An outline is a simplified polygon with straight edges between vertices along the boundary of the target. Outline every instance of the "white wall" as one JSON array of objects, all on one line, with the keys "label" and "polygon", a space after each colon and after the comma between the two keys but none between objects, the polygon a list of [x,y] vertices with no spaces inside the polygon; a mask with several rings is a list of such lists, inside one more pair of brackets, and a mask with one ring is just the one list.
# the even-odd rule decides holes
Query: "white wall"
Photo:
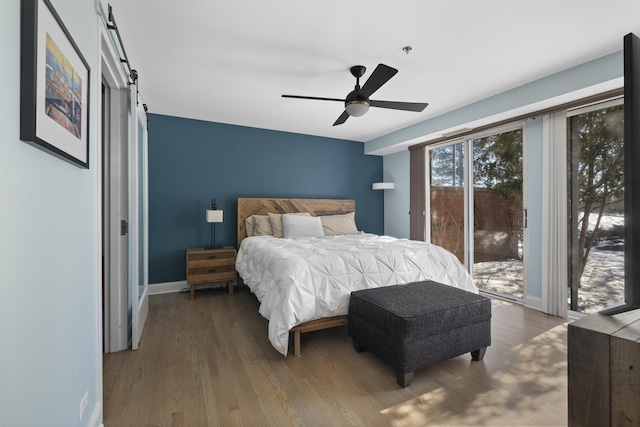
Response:
[{"label": "white wall", "polygon": [[[472,127],[525,113],[613,89],[622,87],[623,55],[620,51],[533,82],[384,136],[366,143],[365,152],[369,154],[384,154],[383,163],[384,178],[392,177],[397,187],[407,191],[385,191],[385,234],[400,237],[408,237],[409,223],[408,209],[409,203],[409,157],[407,147],[424,140],[426,136],[456,127]],[[542,291],[542,242],[541,238],[542,216],[541,208],[542,186],[542,118],[537,118],[527,123],[526,183],[527,198],[525,202],[529,217],[527,289],[524,303],[535,308],[540,308]]]},{"label": "white wall", "polygon": [[[99,341],[98,236],[98,185],[96,169],[97,103],[98,96],[97,23],[93,1],[53,0],[53,4],[91,67],[90,118],[90,170],[81,169],[21,141],[19,137],[20,27],[20,0],[3,0],[0,16],[0,91],[3,100],[0,108],[0,426],[87,426],[93,412],[101,413],[101,349]],[[88,408],[83,419],[79,422],[79,403],[88,390]]]}]

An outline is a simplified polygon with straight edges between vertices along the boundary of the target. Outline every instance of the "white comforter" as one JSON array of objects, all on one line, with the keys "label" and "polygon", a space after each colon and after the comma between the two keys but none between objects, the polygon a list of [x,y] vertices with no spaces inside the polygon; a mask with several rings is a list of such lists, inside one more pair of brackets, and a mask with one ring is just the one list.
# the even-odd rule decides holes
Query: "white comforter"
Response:
[{"label": "white comforter", "polygon": [[236,270],[260,302],[259,313],[269,320],[269,338],[273,346],[283,355],[287,356],[290,328],[313,319],[347,314],[351,291],[425,280],[431,280],[478,293],[477,288],[463,266],[453,254],[438,246],[423,242],[366,234],[303,239],[287,239],[265,236],[244,238],[237,254]]}]

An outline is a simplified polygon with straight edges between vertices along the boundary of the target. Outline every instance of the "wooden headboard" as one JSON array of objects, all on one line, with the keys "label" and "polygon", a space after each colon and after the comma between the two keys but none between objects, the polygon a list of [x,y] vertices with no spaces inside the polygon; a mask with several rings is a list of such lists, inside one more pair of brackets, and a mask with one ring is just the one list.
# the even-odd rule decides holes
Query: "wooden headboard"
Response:
[{"label": "wooden headboard", "polygon": [[238,198],[237,217],[237,243],[239,248],[242,241],[247,235],[245,224],[245,219],[253,215],[266,215],[269,213],[290,213],[307,212],[315,216],[341,214],[355,212],[355,200],[337,199],[295,199],[273,198]]}]

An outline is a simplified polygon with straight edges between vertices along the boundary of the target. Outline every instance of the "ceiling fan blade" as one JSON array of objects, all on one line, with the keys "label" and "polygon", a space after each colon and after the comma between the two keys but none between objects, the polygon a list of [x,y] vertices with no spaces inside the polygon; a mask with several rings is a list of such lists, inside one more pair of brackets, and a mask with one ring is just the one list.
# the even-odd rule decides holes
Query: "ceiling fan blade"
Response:
[{"label": "ceiling fan blade", "polygon": [[378,64],[378,65],[366,82],[362,87],[358,93],[358,95],[368,98],[398,72],[398,70],[394,68],[388,66],[384,64]]},{"label": "ceiling fan blade", "polygon": [[342,124],[348,119],[349,115],[346,110],[345,110],[334,123],[333,126],[339,125]]},{"label": "ceiling fan blade", "polygon": [[399,102],[389,101],[384,101],[370,100],[368,105],[375,107],[391,109],[408,111],[421,112],[428,106],[428,103]]},{"label": "ceiling fan blade", "polygon": [[285,98],[306,99],[315,100],[336,101],[343,102],[346,100],[337,98],[317,97],[306,96],[288,95],[284,95],[283,93],[282,97]]}]

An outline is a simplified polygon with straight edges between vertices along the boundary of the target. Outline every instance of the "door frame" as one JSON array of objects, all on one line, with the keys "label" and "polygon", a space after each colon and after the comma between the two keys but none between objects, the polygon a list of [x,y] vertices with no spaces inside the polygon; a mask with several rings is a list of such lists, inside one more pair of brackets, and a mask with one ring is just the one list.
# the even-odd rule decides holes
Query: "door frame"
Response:
[{"label": "door frame", "polygon": [[[119,57],[114,50],[110,37],[105,28],[100,28],[100,57],[101,77],[108,87],[109,98],[105,103],[108,107],[108,129],[100,133],[100,148],[97,153],[99,158],[97,164],[100,169],[98,186],[101,197],[100,211],[106,220],[99,223],[100,235],[102,239],[100,259],[101,266],[104,258],[103,331],[103,352],[115,352],[128,348],[128,315],[127,311],[128,287],[128,245],[119,232],[121,219],[128,220],[128,197],[126,193],[127,177],[126,149],[128,142],[128,81],[119,63]],[[104,135],[108,135],[109,141],[104,141]]]}]

